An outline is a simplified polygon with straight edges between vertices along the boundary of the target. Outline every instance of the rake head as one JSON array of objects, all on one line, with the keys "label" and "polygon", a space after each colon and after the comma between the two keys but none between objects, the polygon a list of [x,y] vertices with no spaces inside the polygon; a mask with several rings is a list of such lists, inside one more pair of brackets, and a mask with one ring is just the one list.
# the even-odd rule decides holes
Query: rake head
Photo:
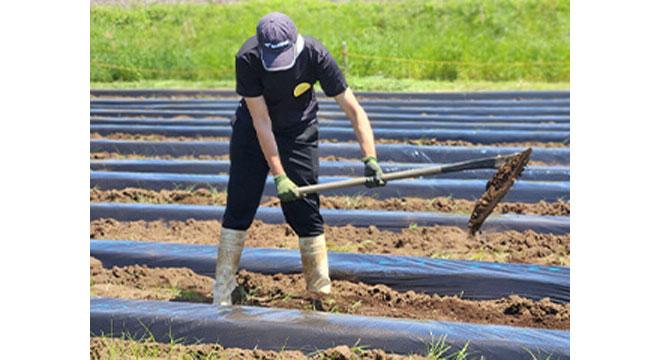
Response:
[{"label": "rake head", "polygon": [[492,212],[497,205],[507,193],[514,183],[517,177],[521,174],[528,162],[533,149],[529,148],[522,152],[511,156],[503,157],[503,163],[493,177],[488,181],[485,192],[476,202],[468,224],[468,226],[471,236],[477,233],[486,219]]}]

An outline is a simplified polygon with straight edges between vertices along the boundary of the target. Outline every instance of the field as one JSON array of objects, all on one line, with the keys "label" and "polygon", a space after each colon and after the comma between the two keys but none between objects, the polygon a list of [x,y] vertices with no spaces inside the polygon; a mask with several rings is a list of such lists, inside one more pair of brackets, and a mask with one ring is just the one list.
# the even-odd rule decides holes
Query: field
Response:
[{"label": "field", "polygon": [[[377,149],[385,172],[515,152],[527,146],[533,146],[532,162],[477,236],[469,236],[464,228],[475,199],[479,197],[493,170],[473,170],[420,179],[392,182],[382,189],[351,188],[321,196],[334,290],[327,298],[307,294],[300,271],[296,235],[283,221],[270,179],[257,218],[250,230],[238,277],[237,307],[219,312],[210,305],[215,254],[226,196],[229,120],[238,100],[229,92],[211,92],[198,94],[118,91],[92,93],[90,140],[91,261],[92,327],[91,352],[92,358],[308,358],[323,359],[376,358],[491,359],[567,359],[570,322],[570,245],[569,96],[568,92],[365,94],[360,100],[370,116],[378,141]],[[321,98],[321,182],[360,175],[362,170],[348,121],[331,101]]]},{"label": "field", "polygon": [[[570,301],[570,93],[569,38],[570,2],[566,0],[449,0],[245,1],[93,0],[91,9],[90,74],[92,93],[90,104],[90,269],[91,321],[90,356],[94,359],[515,359],[567,359],[569,355]],[[234,307],[219,309],[211,305],[215,260],[228,183],[230,122],[237,104],[234,89],[234,55],[262,15],[274,10],[289,14],[302,34],[318,38],[335,57],[368,114],[375,132],[379,161],[387,172],[510,154],[531,146],[534,153],[524,173],[475,237],[465,230],[471,211],[494,170],[481,169],[392,182],[380,189],[352,188],[321,194],[333,290],[330,296],[311,295],[304,288],[296,235],[283,219],[271,178],[267,184],[242,256]],[[350,123],[333,100],[320,97],[320,183],[363,175],[363,165]]]}]

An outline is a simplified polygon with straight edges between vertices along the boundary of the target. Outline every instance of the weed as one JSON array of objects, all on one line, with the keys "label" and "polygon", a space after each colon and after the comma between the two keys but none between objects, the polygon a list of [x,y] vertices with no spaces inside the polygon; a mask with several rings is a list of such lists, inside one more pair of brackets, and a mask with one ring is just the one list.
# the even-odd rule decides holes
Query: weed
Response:
[{"label": "weed", "polygon": [[358,252],[359,247],[357,244],[351,243],[340,245],[337,244],[331,241],[327,242],[327,247],[328,251],[337,252],[355,253]]},{"label": "weed", "polygon": [[534,360],[552,360],[552,354],[544,354],[539,350],[538,349],[536,353],[529,349],[525,349],[530,355],[531,358],[529,359]]},{"label": "weed", "polygon": [[239,285],[238,288],[239,295],[239,299],[240,299],[238,303],[240,305],[251,305],[259,302],[259,301],[256,296],[256,295],[258,291],[256,288],[249,289],[242,285]]},{"label": "weed", "polygon": [[453,259],[460,258],[460,255],[453,252],[447,251],[443,251],[439,252],[435,252],[431,254],[430,258],[437,259]]},{"label": "weed", "polygon": [[220,191],[215,187],[210,187],[209,190],[211,195],[211,199],[215,202],[217,202],[225,197],[224,195],[225,193],[224,191]]},{"label": "weed", "polygon": [[369,239],[363,240],[361,244],[364,246],[374,244],[377,242],[375,240],[371,239],[367,238]]},{"label": "weed", "polygon": [[353,312],[357,310],[358,308],[362,306],[362,301],[360,300],[357,301],[351,304],[348,310],[350,311],[348,312]]},{"label": "weed", "polygon": [[351,352],[358,356],[358,358],[361,358],[363,354],[367,351],[368,346],[364,345],[360,345],[360,339],[358,339],[354,345],[350,348]]},{"label": "weed", "polygon": [[[468,351],[469,341],[464,344],[462,348],[455,352],[449,352],[453,347],[446,342],[447,335],[444,335],[436,339],[431,333],[431,342],[427,346],[427,357],[434,360],[467,360],[472,359],[469,357],[470,353]],[[483,357],[479,358],[483,360]]]},{"label": "weed", "polygon": [[203,302],[206,300],[205,297],[197,292],[185,289],[181,289],[176,287],[173,287],[169,289],[173,293],[173,298],[179,301],[190,302]]},{"label": "weed", "polygon": [[348,208],[358,208],[363,202],[365,197],[362,195],[354,195],[352,196],[347,196],[345,199],[345,203]]}]

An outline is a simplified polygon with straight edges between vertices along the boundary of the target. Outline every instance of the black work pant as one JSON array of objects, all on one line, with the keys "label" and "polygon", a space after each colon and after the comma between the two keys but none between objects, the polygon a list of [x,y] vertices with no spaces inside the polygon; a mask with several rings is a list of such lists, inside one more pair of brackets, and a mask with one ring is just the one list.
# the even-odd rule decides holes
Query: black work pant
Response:
[{"label": "black work pant", "polygon": [[[227,203],[222,226],[226,228],[238,230],[247,230],[253,221],[260,202],[269,171],[269,167],[261,150],[252,121],[239,119],[234,123],[230,144],[230,168]],[[318,180],[319,159],[318,154],[318,122],[285,132],[278,132],[275,136],[282,165],[288,177],[299,186],[316,184]],[[311,194],[294,201],[281,203],[286,222],[291,226],[297,235],[303,237],[319,235],[323,233],[323,220],[319,211],[320,203],[318,194]]]}]

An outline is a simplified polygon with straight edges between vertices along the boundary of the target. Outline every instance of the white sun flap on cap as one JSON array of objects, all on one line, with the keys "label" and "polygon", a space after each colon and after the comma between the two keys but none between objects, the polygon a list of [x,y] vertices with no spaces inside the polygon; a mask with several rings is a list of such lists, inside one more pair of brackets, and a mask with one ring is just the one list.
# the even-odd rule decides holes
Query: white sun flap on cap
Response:
[{"label": "white sun flap on cap", "polygon": [[261,59],[263,67],[268,71],[274,72],[275,71],[282,71],[287,70],[293,67],[297,59],[297,58],[304,49],[305,42],[303,37],[299,34],[298,35],[295,46],[294,58],[290,64],[281,67],[273,68],[268,68],[264,62],[262,57],[262,59]]}]

